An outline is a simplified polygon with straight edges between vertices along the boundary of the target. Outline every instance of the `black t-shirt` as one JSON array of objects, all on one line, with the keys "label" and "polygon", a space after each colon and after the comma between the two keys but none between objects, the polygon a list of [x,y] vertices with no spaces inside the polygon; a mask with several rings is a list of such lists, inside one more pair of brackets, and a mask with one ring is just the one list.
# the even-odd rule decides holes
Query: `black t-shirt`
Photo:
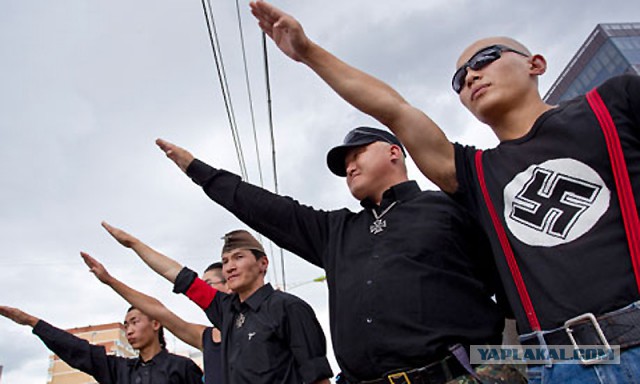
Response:
[{"label": "black t-shirt", "polygon": [[[551,329],[562,325],[565,320],[586,312],[601,314],[623,307],[639,298],[634,276],[613,175],[603,133],[584,95],[548,111],[539,117],[528,134],[521,138],[503,142],[495,148],[483,152],[483,165],[486,184],[497,213],[507,234],[542,329]],[[640,77],[627,75],[609,80],[598,89],[616,124],[636,201],[640,195]],[[474,160],[476,148],[455,144],[456,168],[459,187],[453,197],[476,215],[489,235],[508,296],[516,315],[520,333],[527,333],[530,328],[485,204],[476,174]]]}]

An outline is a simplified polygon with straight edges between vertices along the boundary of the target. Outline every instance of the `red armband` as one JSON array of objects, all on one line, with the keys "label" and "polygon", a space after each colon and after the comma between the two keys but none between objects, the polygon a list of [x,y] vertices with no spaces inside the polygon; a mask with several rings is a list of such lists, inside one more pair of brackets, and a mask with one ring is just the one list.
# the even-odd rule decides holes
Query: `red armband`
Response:
[{"label": "red armband", "polygon": [[186,292],[186,296],[204,310],[209,307],[215,296],[218,291],[214,288],[210,286],[201,279],[197,277]]}]

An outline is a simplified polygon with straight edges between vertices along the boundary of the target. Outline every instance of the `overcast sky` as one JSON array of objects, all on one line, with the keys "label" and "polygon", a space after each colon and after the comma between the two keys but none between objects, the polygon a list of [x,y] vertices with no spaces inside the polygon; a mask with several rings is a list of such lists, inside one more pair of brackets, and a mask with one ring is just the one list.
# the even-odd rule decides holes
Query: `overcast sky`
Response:
[{"label": "overcast sky", "polygon": [[[88,273],[78,254],[83,249],[102,261],[112,274],[138,289],[153,295],[189,321],[207,323],[204,315],[187,300],[170,292],[171,285],[152,273],[135,255],[112,240],[99,224],[104,219],[127,230],[159,250],[199,271],[219,257],[223,233],[246,226],[212,202],[157,149],[153,141],[159,136],[189,149],[198,157],[212,165],[240,172],[200,3],[196,1],[146,0],[64,0],[48,1],[0,0],[0,304],[18,307],[63,329],[123,320],[127,304]],[[548,59],[550,69],[540,82],[543,95],[598,22],[638,22],[638,5],[636,0],[585,1],[443,0],[278,0],[273,3],[300,19],[310,37],[346,61],[386,81],[439,122],[451,139],[484,147],[496,145],[496,139],[462,107],[449,85],[458,53],[476,39],[492,35],[511,35]],[[269,42],[269,55],[279,191],[320,209],[359,208],[341,179],[332,175],[325,166],[325,153],[356,125],[380,125],[356,111],[331,92],[308,68],[287,59]],[[211,0],[250,182],[260,183],[243,68],[235,1]],[[4,366],[2,384],[43,384],[47,379],[48,349],[26,328],[0,317],[0,365]],[[265,188],[273,189],[270,140],[267,122],[265,81],[260,33],[249,12],[248,1],[241,0],[240,8]],[[327,294],[323,283],[311,283],[290,291],[310,302],[328,331]],[[285,253],[287,285],[294,286],[323,275],[323,271]],[[282,284],[278,250],[273,249],[270,282]],[[425,189],[432,186],[412,167],[412,175]]]}]

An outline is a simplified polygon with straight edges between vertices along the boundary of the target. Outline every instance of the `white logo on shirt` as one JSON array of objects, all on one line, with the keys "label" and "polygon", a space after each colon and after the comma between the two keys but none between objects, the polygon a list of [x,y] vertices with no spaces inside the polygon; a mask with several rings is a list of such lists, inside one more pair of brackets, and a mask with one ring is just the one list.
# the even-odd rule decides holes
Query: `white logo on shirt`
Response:
[{"label": "white logo on shirt", "polygon": [[256,334],[256,332],[250,332],[252,333],[248,333],[248,340],[251,340]]},{"label": "white logo on shirt", "polygon": [[531,165],[528,169],[514,177],[504,190],[504,215],[507,226],[513,235],[524,243],[533,246],[550,247],[571,242],[582,236],[592,228],[609,207],[610,191],[595,170],[581,162],[571,159],[566,158],[550,160],[538,165]]}]

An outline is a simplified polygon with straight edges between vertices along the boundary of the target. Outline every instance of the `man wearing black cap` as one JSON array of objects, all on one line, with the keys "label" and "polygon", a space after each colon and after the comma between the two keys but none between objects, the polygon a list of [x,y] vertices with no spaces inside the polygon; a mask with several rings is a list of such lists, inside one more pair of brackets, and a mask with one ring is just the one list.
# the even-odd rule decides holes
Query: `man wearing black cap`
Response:
[{"label": "man wearing black cap", "polygon": [[202,308],[211,322],[222,332],[222,360],[223,382],[233,384],[271,384],[275,383],[290,384],[329,384],[329,379],[333,375],[326,356],[326,340],[312,308],[304,301],[290,294],[274,290],[270,284],[265,284],[264,278],[269,262],[262,246],[251,234],[243,230],[233,231],[225,235],[222,253],[223,274],[228,286],[234,293],[228,294],[217,290],[198,277],[196,273],[148,246],[138,239],[122,230],[103,223],[104,228],[121,244],[135,251],[148,266],[174,284],[174,292],[183,293]]},{"label": "man wearing black cap", "polygon": [[417,382],[444,383],[455,378],[459,383],[474,382],[474,376],[482,376],[486,383],[498,378],[507,383],[521,382],[522,376],[511,367],[472,367],[465,363],[465,349],[474,344],[500,344],[504,317],[490,297],[495,291],[495,273],[486,241],[469,217],[441,192],[421,191],[416,182],[408,180],[403,147],[391,133],[374,128],[362,127],[350,131],[343,144],[329,151],[327,161],[330,169],[339,176],[345,176],[352,195],[360,201],[364,209],[358,212],[346,210],[323,211],[302,205],[291,198],[277,195],[242,181],[239,176],[211,167],[195,158],[187,151],[159,138],[158,146],[213,199],[244,222],[282,247],[325,269],[329,290],[330,325],[334,350],[342,372],[340,383],[390,383]]}]

